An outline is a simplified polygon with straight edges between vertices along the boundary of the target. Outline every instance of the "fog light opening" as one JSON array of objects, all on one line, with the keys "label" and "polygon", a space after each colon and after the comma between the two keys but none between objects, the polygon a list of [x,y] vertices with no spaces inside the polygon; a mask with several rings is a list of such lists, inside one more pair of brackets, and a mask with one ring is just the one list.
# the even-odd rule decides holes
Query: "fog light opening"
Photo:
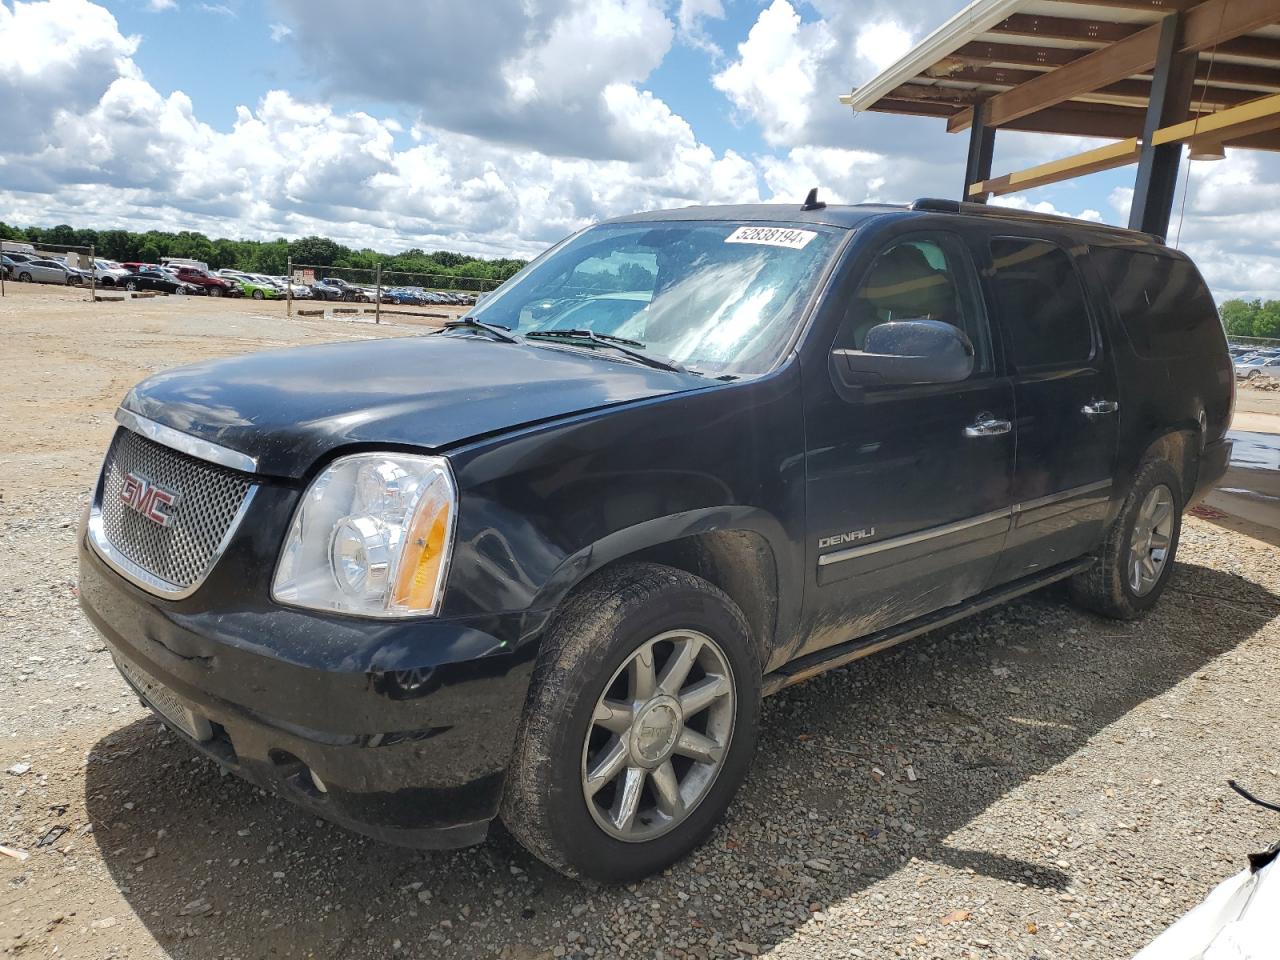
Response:
[{"label": "fog light opening", "polygon": [[327,787],[323,781],[315,771],[309,768],[308,769],[312,785],[316,788],[316,790],[323,794],[327,794]]}]

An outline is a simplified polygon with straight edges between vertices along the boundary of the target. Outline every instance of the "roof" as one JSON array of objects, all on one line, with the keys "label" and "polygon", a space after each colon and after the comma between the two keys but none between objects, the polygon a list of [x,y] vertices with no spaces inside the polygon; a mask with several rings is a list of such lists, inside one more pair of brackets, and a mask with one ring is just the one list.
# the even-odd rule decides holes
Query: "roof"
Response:
[{"label": "roof", "polygon": [[[1150,95],[1160,22],[1174,12],[1184,15],[1179,49],[1198,56],[1191,116],[1230,108],[1280,91],[1280,2],[1269,0],[974,0],[889,68],[841,100],[856,110],[944,117],[953,132],[971,125],[973,105],[986,102],[991,126],[1118,139],[1140,136]],[[1227,144],[1280,150],[1280,135],[1269,131],[1243,135]]]},{"label": "roof", "polygon": [[1152,243],[1162,242],[1161,237],[1091,221],[1000,206],[931,198],[922,198],[908,204],[868,203],[851,205],[831,204],[815,209],[803,209],[800,204],[751,204],[716,206],[697,206],[644,212],[611,219],[605,223],[631,223],[689,221],[773,222],[792,224],[810,224],[854,229],[873,217],[936,214],[960,215],[1085,229],[1093,234]]},{"label": "roof", "polygon": [[751,204],[698,206],[643,212],[611,219],[607,223],[715,220],[715,221],[803,223],[848,228],[853,228],[873,216],[893,212],[900,212],[905,209],[902,205],[881,204],[825,205],[815,209],[804,209],[799,202],[792,204]]}]

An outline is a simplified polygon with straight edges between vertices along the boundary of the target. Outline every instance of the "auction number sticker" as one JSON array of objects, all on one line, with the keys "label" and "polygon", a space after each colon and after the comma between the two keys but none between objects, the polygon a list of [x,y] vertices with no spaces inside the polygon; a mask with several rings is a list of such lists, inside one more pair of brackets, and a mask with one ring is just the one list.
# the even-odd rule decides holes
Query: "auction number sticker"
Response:
[{"label": "auction number sticker", "polygon": [[726,238],[725,243],[746,243],[798,249],[802,249],[816,236],[816,232],[798,229],[761,226],[741,226]]}]

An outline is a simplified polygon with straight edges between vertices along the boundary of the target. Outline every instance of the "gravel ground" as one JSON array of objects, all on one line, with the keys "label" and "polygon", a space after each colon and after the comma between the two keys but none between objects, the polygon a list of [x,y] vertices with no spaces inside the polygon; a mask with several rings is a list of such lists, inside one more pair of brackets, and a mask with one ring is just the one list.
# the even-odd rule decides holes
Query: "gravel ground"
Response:
[{"label": "gravel ground", "polygon": [[1117,624],[1080,613],[1054,588],[789,690],[767,701],[754,771],[726,821],[704,848],[663,875],[629,887],[582,886],[552,874],[501,833],[481,847],[443,855],[399,850],[347,833],[229,776],[170,737],[129,695],[75,604],[74,525],[110,430],[110,412],[130,381],[153,367],[275,343],[367,334],[333,322],[291,324],[254,304],[131,304],[87,342],[80,308],[52,295],[0,306],[6,346],[25,332],[0,396],[8,437],[0,441],[0,726],[0,844],[27,852],[25,862],[0,854],[0,953],[23,956],[223,958],[280,957],[721,957],[1116,958],[1130,955],[1280,833],[1280,819],[1235,799],[1223,782],[1233,776],[1263,795],[1280,796],[1276,651],[1280,641],[1280,550],[1195,517],[1187,521],[1175,581],[1157,609],[1141,623]]}]

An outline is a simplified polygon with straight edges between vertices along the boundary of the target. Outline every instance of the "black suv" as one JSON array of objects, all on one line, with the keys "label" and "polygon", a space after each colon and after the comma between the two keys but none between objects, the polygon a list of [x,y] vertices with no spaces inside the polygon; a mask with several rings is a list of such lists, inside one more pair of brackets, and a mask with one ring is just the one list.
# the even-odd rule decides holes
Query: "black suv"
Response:
[{"label": "black suv", "polygon": [[202,753],[319,815],[384,840],[429,848],[479,842],[496,816],[539,857],[566,873],[619,881],[660,870],[703,840],[722,816],[751,763],[761,696],[1060,579],[1084,607],[1111,617],[1134,618],[1156,603],[1170,575],[1183,511],[1224,473],[1235,378],[1214,304],[1192,262],[1152,237],[1092,224],[943,201],[827,208],[817,202],[649,212],[590,227],[549,250],[467,316],[435,335],[314,346],[199,364],[153,376],[127,394],[81,538],[80,599],[136,692]]}]

